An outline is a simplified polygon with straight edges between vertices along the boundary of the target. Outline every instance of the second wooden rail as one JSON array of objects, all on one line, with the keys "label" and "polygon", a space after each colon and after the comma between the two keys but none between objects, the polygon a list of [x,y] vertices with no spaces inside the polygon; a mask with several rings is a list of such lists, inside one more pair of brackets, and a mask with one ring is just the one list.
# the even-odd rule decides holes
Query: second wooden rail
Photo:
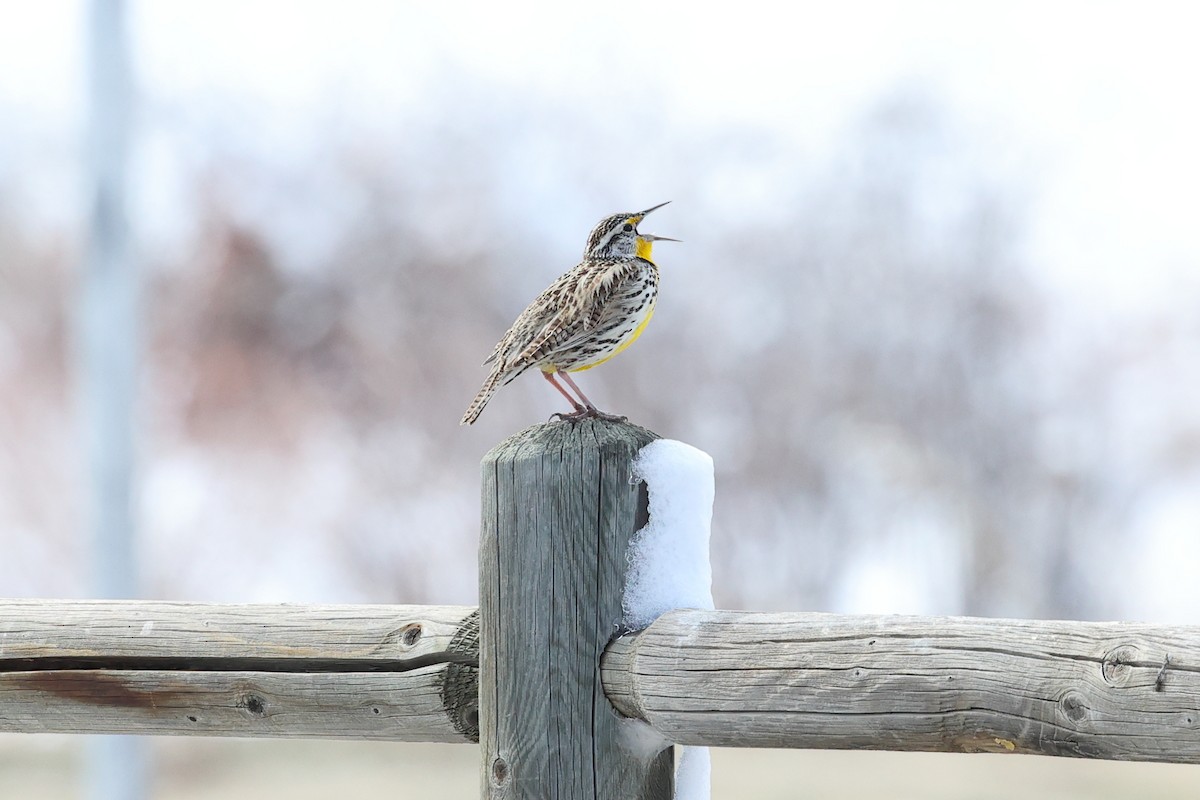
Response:
[{"label": "second wooden rail", "polygon": [[0,731],[346,738],[409,741],[464,742],[478,736],[477,686],[478,610],[461,606],[232,605],[176,602],[7,600],[0,602]]},{"label": "second wooden rail", "polygon": [[[1016,753],[1200,764],[1200,626],[963,618],[678,610],[666,613],[645,630],[615,639],[603,654],[600,675],[605,694],[622,714],[644,720],[669,741],[696,745]],[[155,602],[0,600],[0,731],[348,738],[454,742],[477,741],[477,611],[463,606],[352,606],[228,605]]]}]

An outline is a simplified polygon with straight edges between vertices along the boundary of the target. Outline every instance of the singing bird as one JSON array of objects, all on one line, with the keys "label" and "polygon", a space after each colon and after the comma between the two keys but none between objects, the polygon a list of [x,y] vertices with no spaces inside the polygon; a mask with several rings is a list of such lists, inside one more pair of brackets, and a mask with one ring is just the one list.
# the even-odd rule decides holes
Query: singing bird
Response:
[{"label": "singing bird", "polygon": [[[600,221],[589,234],[582,261],[551,284],[520,314],[483,364],[493,366],[490,374],[464,414],[460,424],[471,424],[477,419],[496,389],[534,366],[572,404],[573,412],[555,415],[572,421],[593,417],[611,420],[625,419],[598,411],[568,374],[593,368],[623,351],[640,336],[653,315],[658,289],[659,271],[652,259],[653,242],[680,240],[638,232],[638,226],[647,215],[668,203],[663,203],[640,212],[614,214]],[[574,398],[557,378],[576,394]]]}]

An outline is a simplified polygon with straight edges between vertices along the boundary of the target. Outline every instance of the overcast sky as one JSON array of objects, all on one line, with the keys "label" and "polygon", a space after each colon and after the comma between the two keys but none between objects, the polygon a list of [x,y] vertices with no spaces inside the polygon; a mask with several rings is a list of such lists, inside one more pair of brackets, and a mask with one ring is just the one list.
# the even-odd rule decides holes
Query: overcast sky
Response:
[{"label": "overcast sky", "polygon": [[[632,6],[557,4],[306,3],[260,2],[130,3],[138,78],[148,102],[226,99],[267,109],[264,136],[280,139],[274,126],[290,130],[289,141],[320,135],[332,112],[340,121],[389,129],[418,100],[426,104],[444,83],[446,105],[470,101],[455,94],[464,76],[514,88],[563,108],[596,105],[618,115],[623,101],[652,102],[671,131],[750,127],[784,135],[799,151],[819,156],[870,100],[898,87],[918,84],[948,104],[998,173],[1036,180],[1030,258],[1054,283],[1131,311],[1161,298],[1197,262],[1195,186],[1200,185],[1200,104],[1195,102],[1195,76],[1200,74],[1199,8],[1189,3],[815,3],[790,6],[749,1],[712,13],[697,13],[694,4],[648,3]],[[86,5],[78,1],[26,5],[0,32],[0,180],[26,165],[63,158],[82,114],[81,31]],[[32,217],[62,221],[62,193],[72,185],[67,174],[43,169],[37,185],[20,188]],[[298,159],[312,151],[294,143]],[[637,163],[653,166],[653,152]]]}]

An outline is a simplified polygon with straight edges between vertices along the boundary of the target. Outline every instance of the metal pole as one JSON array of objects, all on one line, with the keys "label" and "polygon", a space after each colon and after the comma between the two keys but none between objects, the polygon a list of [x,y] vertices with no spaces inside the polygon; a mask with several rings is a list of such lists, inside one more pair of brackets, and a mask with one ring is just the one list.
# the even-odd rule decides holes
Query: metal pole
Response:
[{"label": "metal pole", "polygon": [[[134,448],[132,413],[136,387],[137,351],[137,277],[131,254],[127,206],[127,173],[132,102],[132,85],[124,0],[91,0],[88,7],[86,64],[89,102],[86,132],[86,183],[89,194],[89,241],[79,312],[80,394],[88,464],[88,499],[87,526],[91,535],[92,593],[100,598],[131,598],[137,596],[137,585],[131,501]],[[145,746],[136,736],[97,737],[88,743],[85,796],[93,800],[139,800],[145,796]]]}]

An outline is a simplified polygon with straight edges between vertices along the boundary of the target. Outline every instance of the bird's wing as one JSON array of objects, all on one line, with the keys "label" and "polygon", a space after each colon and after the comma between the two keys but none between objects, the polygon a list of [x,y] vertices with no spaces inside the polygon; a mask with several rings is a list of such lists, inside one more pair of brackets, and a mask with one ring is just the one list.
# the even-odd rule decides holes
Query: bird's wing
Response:
[{"label": "bird's wing", "polygon": [[598,324],[616,288],[640,269],[636,259],[594,259],[581,264],[565,276],[555,300],[555,313],[547,320],[516,357],[514,364],[525,363],[540,358],[555,350],[568,346]]},{"label": "bird's wing", "polygon": [[561,276],[535,299],[520,315],[498,345],[494,358],[500,358],[504,369],[509,370],[525,367],[540,355],[540,351],[549,344],[563,324],[564,298],[578,279],[578,272],[585,265],[581,264]]},{"label": "bird's wing", "polygon": [[590,330],[599,323],[615,290],[641,269],[640,259],[624,259],[608,264],[602,269],[596,271],[588,285],[580,287],[577,292],[584,330]]}]

